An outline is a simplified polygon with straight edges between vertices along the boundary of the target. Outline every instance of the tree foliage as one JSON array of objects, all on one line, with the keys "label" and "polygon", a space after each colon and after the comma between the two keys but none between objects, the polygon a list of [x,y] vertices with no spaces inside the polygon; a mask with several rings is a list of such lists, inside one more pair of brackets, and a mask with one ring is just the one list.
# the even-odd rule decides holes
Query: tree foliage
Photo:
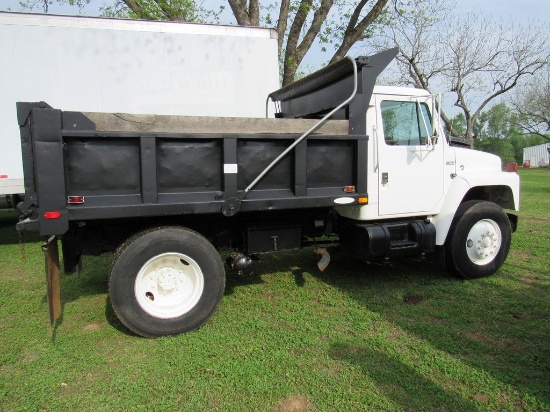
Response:
[{"label": "tree foliage", "polygon": [[50,6],[55,3],[61,5],[67,4],[72,6],[76,6],[81,8],[85,5],[90,3],[92,0],[20,0],[20,6],[24,9],[30,10],[32,11],[36,9],[42,9],[44,13],[48,13]]},{"label": "tree foliage", "polygon": [[[513,162],[521,164],[523,160],[523,148],[536,145],[544,142],[544,138],[537,135],[523,133],[522,129],[519,124],[519,119],[520,115],[510,106],[503,102],[501,102],[482,112],[478,117],[473,127],[476,138],[474,142],[475,149],[480,150],[498,155],[502,159],[503,163]],[[466,126],[465,118],[463,113],[458,113],[456,116],[450,119],[456,130],[461,132],[465,130]]]},{"label": "tree foliage", "polygon": [[[316,40],[326,44],[331,44],[336,46],[330,62],[343,58],[357,42],[369,37],[370,29],[382,17],[389,0],[362,0],[356,1],[334,0],[280,0],[263,6],[258,0],[228,0],[238,24],[243,26],[260,25],[262,19],[269,25],[276,21],[275,27],[279,37],[279,53],[283,66],[282,84],[286,85],[294,81],[297,70],[306,55]],[[265,14],[261,15],[262,10]]]}]

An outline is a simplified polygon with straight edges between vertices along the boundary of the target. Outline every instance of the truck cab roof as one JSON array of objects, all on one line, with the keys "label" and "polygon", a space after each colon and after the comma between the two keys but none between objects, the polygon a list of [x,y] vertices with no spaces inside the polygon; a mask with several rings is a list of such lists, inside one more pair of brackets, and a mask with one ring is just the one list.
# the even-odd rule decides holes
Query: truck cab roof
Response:
[{"label": "truck cab roof", "polygon": [[395,95],[404,96],[428,96],[431,94],[427,90],[410,87],[387,86],[383,86],[375,85],[373,94]]}]

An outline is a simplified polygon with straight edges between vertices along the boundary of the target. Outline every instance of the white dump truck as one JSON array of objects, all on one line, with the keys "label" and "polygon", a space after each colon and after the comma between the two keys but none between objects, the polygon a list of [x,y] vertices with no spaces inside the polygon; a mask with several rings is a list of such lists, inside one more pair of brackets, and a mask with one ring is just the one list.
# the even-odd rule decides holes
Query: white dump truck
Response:
[{"label": "white dump truck", "polygon": [[468,279],[494,274],[507,258],[519,208],[519,175],[502,171],[501,160],[494,155],[451,146],[444,133],[435,97],[424,90],[374,86],[379,73],[396,57],[397,48],[368,57],[346,58],[267,96],[276,105],[276,116],[262,119],[91,112],[60,110],[42,102],[18,102],[25,175],[25,200],[21,208],[24,215],[17,230],[38,231],[45,239],[51,321],[59,317],[61,306],[58,242],[61,238],[65,271],[70,273],[79,267],[81,255],[114,252],[109,284],[110,301],[120,321],[136,334],[151,337],[189,332],[203,325],[214,312],[224,293],[226,269],[217,251],[228,250],[227,266],[244,276],[251,273],[254,256],[314,246],[321,257],[319,269],[326,269],[332,253],[344,253],[365,261],[385,263],[396,257],[424,258],[428,253],[438,252],[449,269]]},{"label": "white dump truck", "polygon": [[24,194],[22,159],[18,125],[15,119],[17,101],[44,100],[57,107],[86,111],[128,112],[142,114],[192,115],[262,117],[264,113],[265,96],[279,86],[277,36],[273,30],[264,29],[167,22],[158,22],[0,12],[0,209],[12,209]]}]

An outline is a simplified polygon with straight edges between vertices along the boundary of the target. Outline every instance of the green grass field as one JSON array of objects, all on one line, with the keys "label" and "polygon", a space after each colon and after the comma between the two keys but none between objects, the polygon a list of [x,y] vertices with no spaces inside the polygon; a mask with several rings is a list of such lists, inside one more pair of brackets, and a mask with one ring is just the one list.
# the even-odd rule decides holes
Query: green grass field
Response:
[{"label": "green grass field", "polygon": [[498,274],[482,280],[462,281],[432,264],[406,260],[393,262],[389,268],[334,257],[327,271],[319,274],[311,249],[266,257],[256,264],[257,278],[239,278],[229,275],[226,293],[218,311],[206,325],[192,334],[151,340],[130,335],[118,321],[107,304],[107,277],[111,256],[86,257],[81,277],[62,277],[63,316],[52,336],[48,321],[43,257],[39,238],[26,235],[24,252],[14,227],[17,216],[6,213],[0,214],[0,385],[0,410],[11,411],[114,411],[143,410],[224,411],[550,411],[550,171],[546,169],[521,170],[522,190],[520,221],[508,259]]}]

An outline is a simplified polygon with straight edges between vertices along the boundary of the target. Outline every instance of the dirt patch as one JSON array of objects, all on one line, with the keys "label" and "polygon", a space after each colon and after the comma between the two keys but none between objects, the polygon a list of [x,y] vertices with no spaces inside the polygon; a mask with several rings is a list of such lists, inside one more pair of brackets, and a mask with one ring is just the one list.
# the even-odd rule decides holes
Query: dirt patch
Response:
[{"label": "dirt patch", "polygon": [[397,340],[397,339],[401,334],[401,330],[397,328],[392,328],[387,334],[387,339],[393,340]]},{"label": "dirt patch", "polygon": [[487,344],[492,342],[493,339],[489,336],[485,334],[476,332],[469,332],[465,333],[466,337],[474,341]]},{"label": "dirt patch", "polygon": [[516,250],[512,250],[510,254],[515,258],[525,261],[530,259],[532,255],[528,251]]},{"label": "dirt patch", "polygon": [[520,312],[522,313],[513,313],[510,315],[514,318],[518,320],[522,320],[526,317],[526,313],[524,312]]},{"label": "dirt patch", "polygon": [[488,396],[484,394],[477,394],[473,396],[473,400],[481,403],[488,404],[490,400]]},{"label": "dirt patch", "polygon": [[510,340],[506,340],[504,343],[505,347],[510,350],[516,352],[521,351],[521,347],[520,346],[519,347],[517,342]]},{"label": "dirt patch", "polygon": [[532,285],[536,283],[537,281],[530,277],[523,276],[518,278],[521,282],[527,285]]},{"label": "dirt patch", "polygon": [[278,402],[278,410],[281,412],[298,412],[309,411],[313,410],[313,406],[311,402],[307,398],[302,396],[295,395],[290,397],[282,399]]},{"label": "dirt patch", "polygon": [[25,363],[34,361],[37,357],[36,355],[28,353],[28,354],[25,355],[23,359],[23,363],[24,361]]},{"label": "dirt patch", "polygon": [[434,315],[430,316],[430,320],[433,321],[431,322],[437,325],[444,325],[445,323],[446,322],[442,319],[436,316],[432,316]]},{"label": "dirt patch", "polygon": [[404,296],[403,297],[403,302],[407,304],[413,305],[417,305],[428,299],[428,297],[409,293]]},{"label": "dirt patch", "polygon": [[87,324],[83,329],[83,331],[96,331],[100,329],[100,325],[98,324]]}]

